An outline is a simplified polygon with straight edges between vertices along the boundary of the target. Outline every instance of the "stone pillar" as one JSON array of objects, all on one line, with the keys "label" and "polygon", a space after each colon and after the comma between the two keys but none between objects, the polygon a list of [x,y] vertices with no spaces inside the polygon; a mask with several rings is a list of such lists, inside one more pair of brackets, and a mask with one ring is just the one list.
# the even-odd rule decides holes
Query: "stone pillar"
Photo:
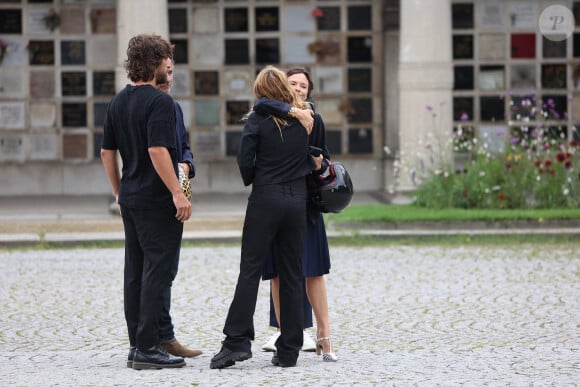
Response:
[{"label": "stone pillar", "polygon": [[152,33],[160,35],[167,39],[169,38],[168,21],[168,13],[167,0],[117,0],[117,57],[116,76],[115,80],[116,90],[119,91],[128,83],[130,83],[124,68],[124,63],[128,42],[132,37],[141,33]]},{"label": "stone pillar", "polygon": [[452,92],[453,82],[451,37],[451,7],[450,0],[403,0],[401,4],[401,19],[399,77],[400,102],[399,109],[399,140],[398,191],[403,192],[413,191],[427,170],[449,163],[452,159],[452,150],[448,143],[452,132]]}]

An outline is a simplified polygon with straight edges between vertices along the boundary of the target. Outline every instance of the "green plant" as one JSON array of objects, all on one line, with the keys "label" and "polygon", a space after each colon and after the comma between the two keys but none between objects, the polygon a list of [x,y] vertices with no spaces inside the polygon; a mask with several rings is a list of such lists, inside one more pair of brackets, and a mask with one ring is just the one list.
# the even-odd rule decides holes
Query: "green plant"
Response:
[{"label": "green plant", "polygon": [[[539,107],[534,97],[527,98],[512,98],[510,104],[514,120],[508,122],[509,128],[508,136],[504,133],[497,133],[498,137],[507,138],[504,150],[492,152],[488,144],[489,139],[484,136],[481,142],[473,134],[472,128],[459,126],[453,133],[450,139],[454,152],[462,155],[465,160],[461,167],[455,167],[452,163],[439,168],[430,169],[423,176],[414,194],[415,203],[420,206],[434,208],[496,208],[500,209],[531,208],[566,208],[575,207],[580,204],[580,157],[578,140],[568,140],[578,135],[574,126],[569,134],[565,128],[554,124],[560,117],[553,100],[539,101]],[[467,117],[463,115],[462,120],[466,121]]]}]

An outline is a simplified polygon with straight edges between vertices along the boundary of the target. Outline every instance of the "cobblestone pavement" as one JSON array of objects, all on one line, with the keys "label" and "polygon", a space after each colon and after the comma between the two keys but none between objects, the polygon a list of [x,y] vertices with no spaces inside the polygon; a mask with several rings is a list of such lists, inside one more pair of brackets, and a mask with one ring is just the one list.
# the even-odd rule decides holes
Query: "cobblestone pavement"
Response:
[{"label": "cobblestone pavement", "polygon": [[334,344],[339,358],[338,363],[324,363],[313,353],[301,353],[297,367],[282,369],[270,365],[271,354],[260,351],[259,346],[274,332],[267,327],[268,285],[262,284],[255,318],[256,332],[252,359],[223,370],[210,370],[210,357],[219,350],[223,324],[234,289],[239,259],[239,246],[183,248],[180,270],[174,286],[173,315],[179,341],[204,350],[202,357],[188,360],[186,368],[154,371],[135,371],[124,367],[128,347],[122,307],[123,249],[0,250],[0,382],[2,386],[103,386],[268,385],[471,385],[560,386],[575,385],[580,379],[580,259],[573,246],[549,247],[523,245],[511,247],[430,247],[332,248],[333,266],[327,279]]}]

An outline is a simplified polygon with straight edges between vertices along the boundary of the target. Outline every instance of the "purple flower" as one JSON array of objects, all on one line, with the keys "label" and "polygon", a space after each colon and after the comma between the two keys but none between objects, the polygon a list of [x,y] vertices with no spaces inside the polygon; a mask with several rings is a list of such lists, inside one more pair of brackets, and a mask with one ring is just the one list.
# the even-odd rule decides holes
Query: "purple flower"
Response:
[{"label": "purple flower", "polygon": [[468,121],[469,117],[467,113],[463,112],[460,117],[460,121],[464,122],[467,121]]},{"label": "purple flower", "polygon": [[430,105],[426,105],[426,109],[429,111],[432,111],[433,109],[434,108]]},{"label": "purple flower", "polygon": [[517,137],[512,137],[510,140],[510,141],[512,144],[516,144],[520,142],[520,139]]}]

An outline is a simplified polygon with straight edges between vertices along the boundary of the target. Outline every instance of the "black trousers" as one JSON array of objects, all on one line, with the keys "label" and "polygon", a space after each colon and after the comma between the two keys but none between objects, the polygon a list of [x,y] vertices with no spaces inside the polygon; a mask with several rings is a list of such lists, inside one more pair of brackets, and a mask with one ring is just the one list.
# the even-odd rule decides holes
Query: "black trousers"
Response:
[{"label": "black trousers", "polygon": [[180,250],[179,248],[172,264],[171,271],[171,279],[170,286],[166,290],[162,296],[163,298],[161,315],[159,325],[159,336],[160,342],[167,342],[173,340],[175,337],[174,331],[174,327],[170,313],[171,299],[171,292],[172,284],[175,279],[178,272],[179,261],[180,255]]},{"label": "black trousers", "polygon": [[289,183],[254,187],[248,200],[242,238],[240,270],[233,300],[231,304],[223,331],[226,336],[223,345],[231,350],[251,352],[251,342],[255,336],[253,320],[261,276],[267,252],[272,244],[280,278],[280,303],[281,335],[276,344],[280,361],[288,363],[296,362],[303,339],[303,307],[302,260],[303,248],[306,226],[306,193],[305,178]]},{"label": "black trousers", "polygon": [[133,209],[122,206],[121,210],[125,232],[124,304],[125,314],[130,344],[140,349],[146,349],[159,343],[159,324],[163,303],[163,295],[167,293],[173,278],[172,269],[181,244],[183,229],[183,224],[175,218],[175,208],[171,207],[159,209],[147,210]]}]

